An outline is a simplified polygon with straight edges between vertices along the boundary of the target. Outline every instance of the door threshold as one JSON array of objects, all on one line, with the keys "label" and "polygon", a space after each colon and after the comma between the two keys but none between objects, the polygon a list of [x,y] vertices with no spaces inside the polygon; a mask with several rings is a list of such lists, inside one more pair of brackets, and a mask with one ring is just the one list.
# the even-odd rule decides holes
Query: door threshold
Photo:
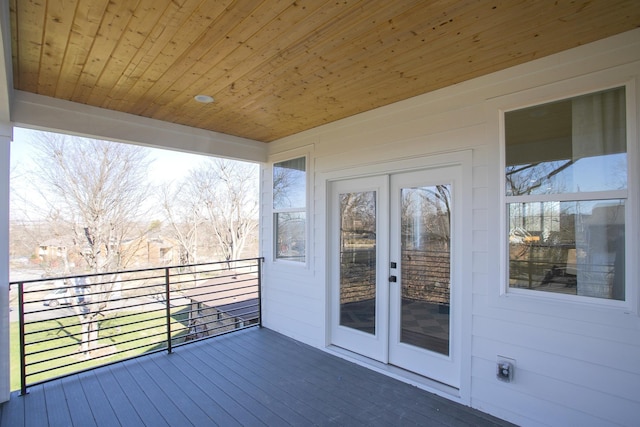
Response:
[{"label": "door threshold", "polygon": [[323,350],[336,356],[383,374],[398,380],[412,385],[424,390],[456,402],[467,405],[462,399],[459,389],[393,365],[386,364],[350,351],[334,345],[329,345]]}]

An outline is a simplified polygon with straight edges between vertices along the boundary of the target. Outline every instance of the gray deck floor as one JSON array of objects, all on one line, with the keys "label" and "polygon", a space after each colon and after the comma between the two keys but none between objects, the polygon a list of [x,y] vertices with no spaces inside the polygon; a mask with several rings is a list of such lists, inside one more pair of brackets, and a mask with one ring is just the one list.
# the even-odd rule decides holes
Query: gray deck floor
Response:
[{"label": "gray deck floor", "polygon": [[0,405],[0,427],[42,426],[201,426],[266,425],[271,426],[344,425],[389,426],[410,425],[433,426],[479,426],[510,425],[497,419],[300,343],[267,329],[252,328],[247,330],[177,348],[173,354],[159,353],[68,377],[31,388],[26,396],[13,395],[10,401]]}]

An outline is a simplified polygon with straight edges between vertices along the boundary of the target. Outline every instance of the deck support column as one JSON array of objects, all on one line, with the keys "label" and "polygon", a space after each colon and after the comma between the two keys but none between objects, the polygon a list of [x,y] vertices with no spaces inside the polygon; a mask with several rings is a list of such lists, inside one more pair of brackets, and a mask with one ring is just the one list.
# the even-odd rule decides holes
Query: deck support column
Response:
[{"label": "deck support column", "polygon": [[5,123],[0,123],[0,403],[9,400],[10,390],[10,342],[9,275],[9,201],[10,193],[9,189],[10,167],[10,143],[12,139],[12,125]]},{"label": "deck support column", "polygon": [[11,112],[13,89],[11,46],[9,12],[9,2],[0,2],[0,9],[0,54],[0,403],[9,400],[10,392],[10,358],[9,324],[10,320],[9,297],[9,204],[10,144],[13,138],[13,126],[11,122]]}]

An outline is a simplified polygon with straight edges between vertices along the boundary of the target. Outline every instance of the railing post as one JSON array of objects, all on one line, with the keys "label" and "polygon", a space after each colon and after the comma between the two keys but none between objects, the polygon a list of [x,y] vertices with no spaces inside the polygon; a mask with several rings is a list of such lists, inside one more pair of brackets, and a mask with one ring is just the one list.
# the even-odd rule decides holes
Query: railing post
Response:
[{"label": "railing post", "polygon": [[170,273],[169,268],[165,268],[165,289],[166,311],[166,318],[167,340],[167,350],[170,355],[172,352],[172,348],[171,325],[170,289]]},{"label": "railing post", "polygon": [[18,285],[18,302],[19,324],[20,357],[21,395],[27,394],[26,379],[26,360],[25,337],[25,323],[24,300],[24,285],[21,281]]},{"label": "railing post", "polygon": [[259,320],[259,327],[262,328],[262,276],[261,271],[262,263],[264,260],[264,258],[259,258],[257,259],[258,269],[258,298]]}]

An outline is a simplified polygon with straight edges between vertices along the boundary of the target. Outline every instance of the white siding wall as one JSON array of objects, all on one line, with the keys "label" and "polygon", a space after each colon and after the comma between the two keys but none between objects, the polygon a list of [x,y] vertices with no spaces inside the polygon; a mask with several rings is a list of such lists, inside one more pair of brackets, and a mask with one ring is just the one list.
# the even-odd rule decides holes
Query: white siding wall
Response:
[{"label": "white siding wall", "polygon": [[[268,166],[263,170],[263,196],[262,249],[266,259],[264,270],[264,323],[268,327],[320,348],[328,345],[326,262],[326,174],[349,176],[349,168],[370,166],[375,170],[386,162],[455,151],[471,149],[473,154],[472,231],[468,238],[472,247],[472,258],[465,261],[464,269],[471,269],[471,283],[465,285],[465,291],[472,294],[467,329],[470,349],[465,357],[470,366],[462,384],[472,406],[522,425],[636,425],[640,419],[640,322],[637,292],[628,310],[599,305],[555,301],[544,296],[534,298],[503,293],[501,253],[502,201],[498,108],[509,102],[537,102],[555,94],[595,90],[604,82],[636,82],[640,75],[640,29],[619,36],[359,115],[269,144],[272,162],[309,154],[310,182],[308,264],[300,267],[272,261],[272,225],[269,194],[271,170]],[[495,377],[495,366],[498,355],[516,359],[515,380],[511,383],[499,382]],[[636,180],[639,163],[637,133],[632,141],[630,164]],[[628,238],[639,242],[637,193],[634,208],[636,212]],[[633,277],[628,286],[638,289],[638,265],[636,261],[628,265]],[[640,94],[635,93],[635,124],[639,123],[637,106]]]}]

